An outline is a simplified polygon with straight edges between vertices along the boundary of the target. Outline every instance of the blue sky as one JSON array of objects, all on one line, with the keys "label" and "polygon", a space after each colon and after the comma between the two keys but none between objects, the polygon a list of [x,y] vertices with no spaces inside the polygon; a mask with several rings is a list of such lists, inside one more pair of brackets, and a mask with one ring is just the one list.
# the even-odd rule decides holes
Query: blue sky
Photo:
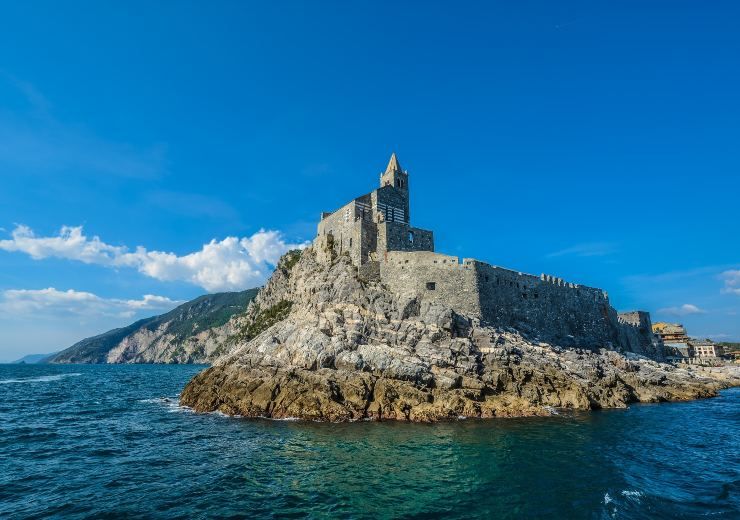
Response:
[{"label": "blue sky", "polygon": [[244,2],[33,2],[5,3],[0,14],[0,326],[0,359],[60,349],[82,338],[163,310],[205,292],[260,285],[281,250],[312,238],[319,214],[372,189],[392,150],[410,173],[413,224],[435,230],[437,249],[536,274],[543,272],[607,290],[616,309],[649,309],[655,319],[685,322],[693,335],[740,340],[739,143],[740,131],[740,5],[735,2],[491,2],[450,4],[429,2],[248,3]]}]

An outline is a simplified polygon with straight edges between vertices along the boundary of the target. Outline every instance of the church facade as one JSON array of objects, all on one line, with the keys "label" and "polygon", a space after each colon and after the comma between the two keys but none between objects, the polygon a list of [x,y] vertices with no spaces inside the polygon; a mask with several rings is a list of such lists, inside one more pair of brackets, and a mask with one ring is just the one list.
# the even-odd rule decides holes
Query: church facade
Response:
[{"label": "church facade", "polygon": [[338,254],[347,253],[358,266],[370,261],[379,261],[388,251],[434,251],[434,240],[432,231],[410,226],[410,213],[408,173],[402,170],[395,154],[393,153],[386,169],[380,176],[380,187],[371,192],[354,199],[334,212],[322,213],[318,228],[318,236],[330,236]]}]

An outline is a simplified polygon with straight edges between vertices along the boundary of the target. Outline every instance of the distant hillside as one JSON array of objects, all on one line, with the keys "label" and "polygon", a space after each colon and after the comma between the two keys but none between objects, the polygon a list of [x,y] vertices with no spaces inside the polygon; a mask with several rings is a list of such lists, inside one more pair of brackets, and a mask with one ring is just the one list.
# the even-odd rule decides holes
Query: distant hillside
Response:
[{"label": "distant hillside", "polygon": [[206,363],[219,354],[224,341],[230,332],[228,322],[233,315],[243,312],[259,290],[251,289],[240,292],[221,293],[202,296],[184,304],[165,314],[140,320],[126,327],[111,330],[100,335],[85,339],[60,352],[47,360],[51,363]]},{"label": "distant hillside", "polygon": [[11,363],[18,364],[35,364],[39,363],[46,362],[47,358],[50,358],[58,353],[49,353],[45,354],[30,354],[23,357]]},{"label": "distant hillside", "polygon": [[718,344],[724,348],[726,352],[731,352],[740,351],[740,342],[721,342]]}]

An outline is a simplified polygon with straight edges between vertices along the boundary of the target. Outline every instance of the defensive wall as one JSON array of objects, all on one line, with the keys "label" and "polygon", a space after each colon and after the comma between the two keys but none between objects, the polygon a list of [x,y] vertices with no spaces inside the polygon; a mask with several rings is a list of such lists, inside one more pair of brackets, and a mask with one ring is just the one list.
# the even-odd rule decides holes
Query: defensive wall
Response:
[{"label": "defensive wall", "polygon": [[561,345],[592,347],[596,345],[607,347],[618,341],[616,312],[610,307],[607,293],[597,289],[566,282],[560,278],[547,275],[535,276],[491,265],[477,260],[427,252],[393,252],[386,252],[379,265],[380,279],[388,288],[397,293],[444,304],[463,314],[480,320],[483,324],[504,327],[511,327],[546,341],[556,342]]},{"label": "defensive wall", "polygon": [[477,260],[435,253],[433,231],[410,227],[408,173],[402,170],[394,153],[380,179],[380,187],[351,201],[334,212],[321,214],[316,244],[328,252],[348,255],[358,268],[358,276],[363,279],[381,281],[391,290],[397,293],[443,304],[485,325],[514,328],[531,337],[565,346],[616,348],[661,358],[661,347],[653,338],[649,314],[641,311],[619,314],[610,305],[607,293],[599,289],[567,282],[560,278],[544,274],[536,276],[488,264]]},{"label": "defensive wall", "polygon": [[630,311],[626,312],[618,313],[619,330],[620,334],[619,344],[629,351],[641,353],[657,359],[664,359],[664,350],[660,339],[653,334],[650,313],[643,311]]}]

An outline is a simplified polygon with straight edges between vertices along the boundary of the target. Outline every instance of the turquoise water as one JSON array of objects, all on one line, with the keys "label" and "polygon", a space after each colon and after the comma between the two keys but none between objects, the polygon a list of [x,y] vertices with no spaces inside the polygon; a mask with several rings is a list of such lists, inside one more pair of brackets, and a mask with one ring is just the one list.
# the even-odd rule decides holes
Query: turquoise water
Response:
[{"label": "turquoise water", "polygon": [[409,518],[740,518],[740,389],[725,391],[719,398],[685,403],[634,406],[629,409],[564,415],[549,418],[459,422],[430,425],[385,423],[328,424],[226,418],[215,414],[195,414],[176,405],[177,393],[200,366],[36,366],[0,365],[0,518],[66,517],[190,518],[197,517],[265,518],[278,517]]}]

